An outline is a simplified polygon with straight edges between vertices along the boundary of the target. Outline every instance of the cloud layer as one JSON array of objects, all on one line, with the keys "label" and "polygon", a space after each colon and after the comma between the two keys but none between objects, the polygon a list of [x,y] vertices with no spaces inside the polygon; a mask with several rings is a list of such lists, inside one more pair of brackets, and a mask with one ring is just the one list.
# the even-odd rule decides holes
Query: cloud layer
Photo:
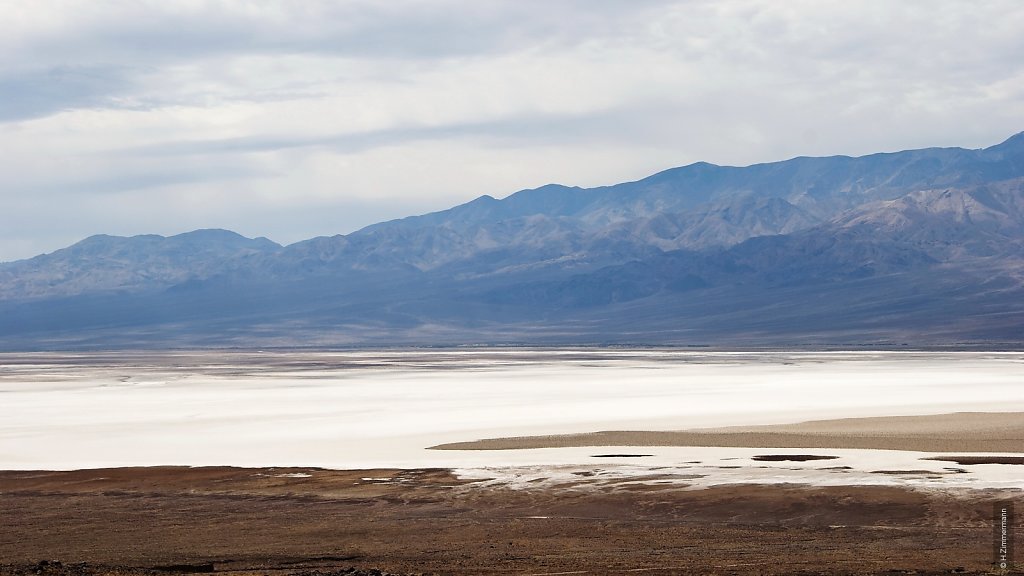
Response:
[{"label": "cloud layer", "polygon": [[613,183],[699,160],[740,165],[804,155],[855,154],[936,145],[977,147],[991,145],[1024,128],[1024,4],[1009,1],[678,1],[391,1],[227,1],[123,2],[108,0],[20,2],[0,0],[0,235],[0,261],[21,258],[60,247],[90,234],[175,233],[201,227],[224,227],[286,243],[319,234],[345,233],[376,221],[444,207],[484,194],[498,196],[551,182],[588,186]]}]

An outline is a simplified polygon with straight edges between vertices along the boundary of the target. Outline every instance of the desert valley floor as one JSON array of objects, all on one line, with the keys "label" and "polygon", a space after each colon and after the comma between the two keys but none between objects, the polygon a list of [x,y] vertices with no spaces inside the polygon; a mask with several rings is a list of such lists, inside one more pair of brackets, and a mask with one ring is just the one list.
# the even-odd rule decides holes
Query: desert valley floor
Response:
[{"label": "desert valley floor", "polygon": [[993,569],[993,505],[1024,502],[1024,354],[1004,352],[728,352],[661,350],[530,350],[512,349],[327,352],[229,352],[34,354],[0,354],[0,572],[49,575],[140,572],[325,573],[552,574],[987,573]]}]

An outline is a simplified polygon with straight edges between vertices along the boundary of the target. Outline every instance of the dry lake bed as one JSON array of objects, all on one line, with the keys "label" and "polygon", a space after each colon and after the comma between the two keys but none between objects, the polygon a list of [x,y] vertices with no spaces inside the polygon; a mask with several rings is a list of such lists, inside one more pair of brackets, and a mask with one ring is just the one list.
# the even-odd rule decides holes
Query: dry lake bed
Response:
[{"label": "dry lake bed", "polygon": [[285,574],[304,572],[484,574],[893,573],[978,572],[993,570],[993,505],[1024,501],[1024,353],[938,352],[714,352],[666,350],[482,350],[3,354],[0,362],[0,572],[64,575],[153,570]]}]

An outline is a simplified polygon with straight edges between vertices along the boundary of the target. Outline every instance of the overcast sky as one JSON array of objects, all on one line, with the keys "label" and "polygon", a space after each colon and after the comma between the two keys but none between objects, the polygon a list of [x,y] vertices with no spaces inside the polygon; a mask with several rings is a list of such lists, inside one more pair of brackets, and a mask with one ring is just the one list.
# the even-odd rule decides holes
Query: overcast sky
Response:
[{"label": "overcast sky", "polygon": [[49,252],[96,233],[169,235],[199,228],[225,228],[286,243],[319,235],[344,234],[378,221],[449,207],[486,193],[496,197],[551,182],[585,186],[619,183],[699,160],[740,166],[804,155],[852,155],[930,146],[986,147],[1024,129],[1024,1],[831,1],[459,0],[105,1],[0,0],[0,262]]}]

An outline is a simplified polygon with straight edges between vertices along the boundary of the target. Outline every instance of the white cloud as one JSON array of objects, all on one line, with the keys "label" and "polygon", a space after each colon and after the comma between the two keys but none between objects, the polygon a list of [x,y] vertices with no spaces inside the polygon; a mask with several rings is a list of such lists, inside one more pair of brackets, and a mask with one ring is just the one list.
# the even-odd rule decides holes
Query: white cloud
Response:
[{"label": "white cloud", "polygon": [[44,1],[29,3],[0,0],[0,169],[4,175],[0,198],[0,260],[25,257],[91,233],[174,233],[201,226],[222,226],[283,241],[348,231],[384,218],[448,206],[486,193],[497,196],[553,181],[581,185],[610,184],[699,160],[738,165],[803,155],[854,154],[936,145],[978,147],[993,144],[1020,130],[1024,111],[1024,6],[1016,2],[911,1],[903,2],[773,1],[605,2],[566,0],[540,4],[509,1],[187,2]]}]

